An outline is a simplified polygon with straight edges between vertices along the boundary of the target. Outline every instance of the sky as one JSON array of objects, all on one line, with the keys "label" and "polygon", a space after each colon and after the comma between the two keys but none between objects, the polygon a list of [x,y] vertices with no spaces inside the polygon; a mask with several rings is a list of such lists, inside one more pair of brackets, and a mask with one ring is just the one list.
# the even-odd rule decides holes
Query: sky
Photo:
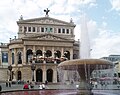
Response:
[{"label": "sky", "polygon": [[21,15],[22,15],[24,19],[28,19],[35,18],[44,17],[45,15],[44,11],[43,10],[47,8],[50,10],[49,16],[52,18],[54,18],[65,21],[69,22],[71,18],[76,25],[75,30],[75,40],[76,40],[80,39],[81,25],[81,17],[83,13],[86,15],[87,21],[87,25],[89,36],[90,45],[91,51],[91,57],[94,58],[108,57],[110,55],[120,55],[120,8],[120,0],[2,0],[0,4],[0,42],[7,43],[9,42],[9,38],[14,38],[14,36],[17,36],[18,28],[16,21],[18,21]]}]

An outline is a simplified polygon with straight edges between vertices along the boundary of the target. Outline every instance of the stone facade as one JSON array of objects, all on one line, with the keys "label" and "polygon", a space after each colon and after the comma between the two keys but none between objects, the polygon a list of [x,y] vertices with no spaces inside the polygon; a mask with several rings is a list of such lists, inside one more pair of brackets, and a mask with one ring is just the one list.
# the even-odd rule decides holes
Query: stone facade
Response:
[{"label": "stone facade", "polygon": [[0,76],[0,80],[9,80],[10,78],[10,71],[7,66],[3,70],[3,67],[1,67],[5,65],[5,63],[9,63],[7,65],[12,65],[11,76],[12,81],[22,80],[27,81],[27,80],[31,81],[40,82],[44,82],[47,80],[48,82],[57,83],[59,79],[57,73],[57,65],[61,62],[67,60],[77,59],[79,56],[79,42],[75,41],[75,37],[74,32],[75,25],[72,21],[68,22],[62,21],[57,19],[51,18],[48,16],[45,17],[37,18],[24,20],[22,16],[17,22],[19,30],[18,33],[18,39],[15,35],[15,38],[13,39],[10,38],[10,42],[6,44],[2,43],[1,44],[0,46],[1,50],[1,64],[0,71],[1,75]]}]

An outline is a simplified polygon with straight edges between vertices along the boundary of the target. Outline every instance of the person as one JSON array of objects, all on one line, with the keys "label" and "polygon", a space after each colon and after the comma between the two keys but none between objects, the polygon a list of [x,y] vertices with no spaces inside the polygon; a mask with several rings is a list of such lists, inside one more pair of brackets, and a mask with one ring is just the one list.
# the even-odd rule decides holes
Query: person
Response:
[{"label": "person", "polygon": [[11,87],[11,82],[9,82],[9,87]]},{"label": "person", "polygon": [[39,89],[43,89],[41,83],[39,86]]},{"label": "person", "polygon": [[75,81],[71,80],[71,84],[74,84],[74,82]]},{"label": "person", "polygon": [[29,89],[29,84],[27,83],[25,84],[24,85],[23,89]]},{"label": "person", "polygon": [[97,88],[98,83],[97,82],[96,80],[94,83],[95,88]]},{"label": "person", "polygon": [[34,86],[32,82],[30,82],[30,87],[31,89],[35,87]]},{"label": "person", "polygon": [[2,91],[2,86],[0,84],[0,91]]},{"label": "person", "polygon": [[76,86],[77,90],[79,87],[79,85],[77,83]]},{"label": "person", "polygon": [[47,79],[45,82],[45,85],[49,84],[48,83]]},{"label": "person", "polygon": [[8,81],[6,79],[6,87],[8,87]]},{"label": "person", "polygon": [[45,84],[43,82],[42,87],[42,89],[45,89]]}]

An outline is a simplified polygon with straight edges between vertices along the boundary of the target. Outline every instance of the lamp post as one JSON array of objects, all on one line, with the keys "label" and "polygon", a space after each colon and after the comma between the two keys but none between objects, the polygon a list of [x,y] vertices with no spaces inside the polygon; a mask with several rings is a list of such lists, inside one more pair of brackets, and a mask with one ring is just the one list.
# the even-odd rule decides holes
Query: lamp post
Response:
[{"label": "lamp post", "polygon": [[34,71],[36,67],[36,66],[32,64],[31,67],[32,72],[33,71],[32,77],[32,81],[34,81]]},{"label": "lamp post", "polygon": [[10,77],[9,81],[12,81],[11,73],[12,69],[12,66],[10,65],[9,64],[8,69],[10,72]]}]

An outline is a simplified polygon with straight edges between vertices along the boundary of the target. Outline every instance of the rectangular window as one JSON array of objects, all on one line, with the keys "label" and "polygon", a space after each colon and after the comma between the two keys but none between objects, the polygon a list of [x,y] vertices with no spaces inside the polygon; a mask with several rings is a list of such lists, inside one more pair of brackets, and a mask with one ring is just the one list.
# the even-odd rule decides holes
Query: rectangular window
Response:
[{"label": "rectangular window", "polygon": [[41,32],[44,32],[44,28],[42,26],[41,28]]},{"label": "rectangular window", "polygon": [[2,61],[3,63],[7,63],[8,61],[8,53],[4,52],[2,52]]},{"label": "rectangular window", "polygon": [[59,33],[61,33],[61,29],[59,27],[58,32]]},{"label": "rectangular window", "polygon": [[62,33],[65,33],[65,29],[62,29]]},{"label": "rectangular window", "polygon": [[53,32],[53,28],[50,28],[50,32]]},{"label": "rectangular window", "polygon": [[27,30],[27,27],[24,27],[24,32],[28,31]]},{"label": "rectangular window", "polygon": [[40,28],[38,26],[37,28],[37,32],[40,32]]},{"label": "rectangular window", "polygon": [[35,27],[33,27],[33,32],[35,32]]},{"label": "rectangular window", "polygon": [[20,33],[22,30],[22,26],[20,26],[19,29]]},{"label": "rectangular window", "polygon": [[68,28],[66,33],[69,34],[69,30]]},{"label": "rectangular window", "polygon": [[28,32],[31,32],[31,27],[28,27]]}]

